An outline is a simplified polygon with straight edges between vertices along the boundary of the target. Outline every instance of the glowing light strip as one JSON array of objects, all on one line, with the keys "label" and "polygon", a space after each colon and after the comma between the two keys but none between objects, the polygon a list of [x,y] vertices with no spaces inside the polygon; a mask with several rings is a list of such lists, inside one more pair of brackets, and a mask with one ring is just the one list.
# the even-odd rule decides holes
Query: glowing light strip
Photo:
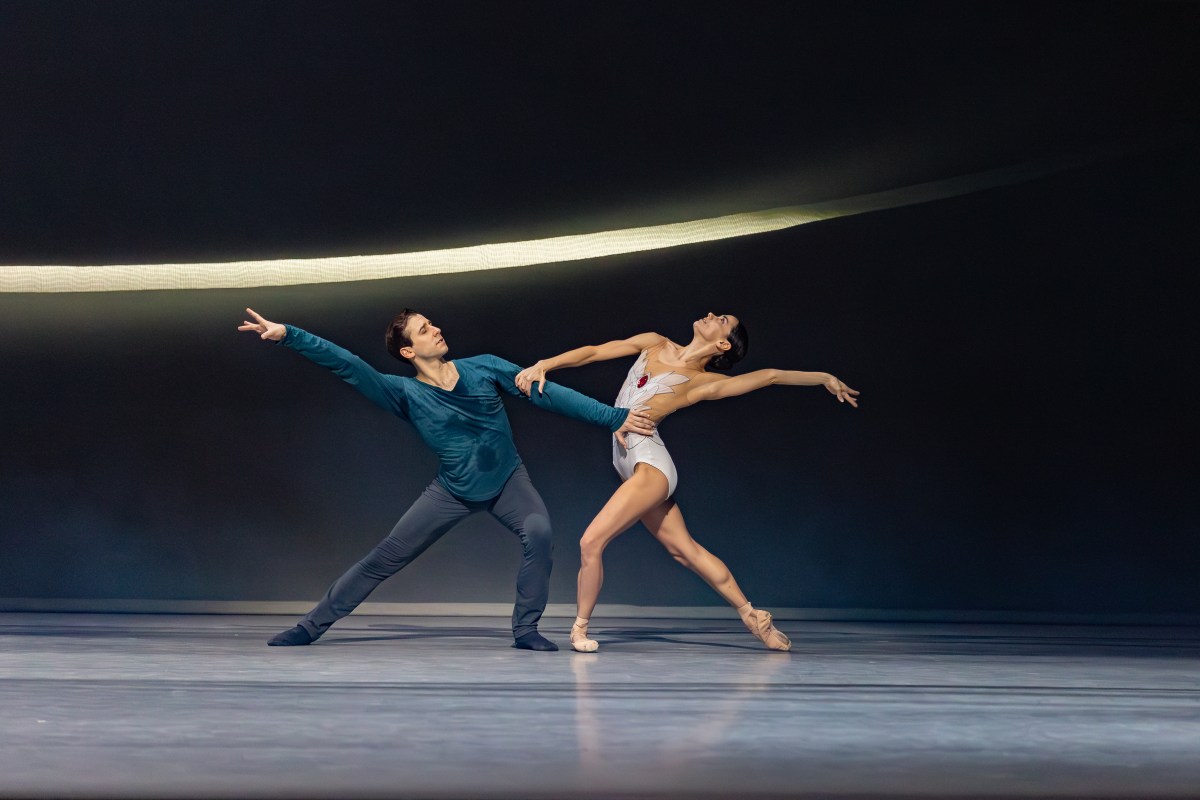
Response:
[{"label": "glowing light strip", "polygon": [[938,200],[1034,179],[1092,160],[1077,157],[1001,169],[832,201],[653,226],[540,239],[398,254],[212,263],[87,266],[0,266],[0,293],[44,293],[237,288],[386,279],[563,262],[679,246],[774,231],[828,219]]}]

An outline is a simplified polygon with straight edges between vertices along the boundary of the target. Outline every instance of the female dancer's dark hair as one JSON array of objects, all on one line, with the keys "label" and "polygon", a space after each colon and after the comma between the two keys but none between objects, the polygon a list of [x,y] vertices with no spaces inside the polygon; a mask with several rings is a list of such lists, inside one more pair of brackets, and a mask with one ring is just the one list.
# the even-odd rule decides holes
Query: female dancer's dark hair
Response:
[{"label": "female dancer's dark hair", "polygon": [[726,351],[712,357],[706,365],[706,369],[722,371],[728,370],[739,361],[743,359],[748,351],[749,342],[748,333],[743,323],[739,321],[738,325],[732,328],[727,338],[730,348]]}]

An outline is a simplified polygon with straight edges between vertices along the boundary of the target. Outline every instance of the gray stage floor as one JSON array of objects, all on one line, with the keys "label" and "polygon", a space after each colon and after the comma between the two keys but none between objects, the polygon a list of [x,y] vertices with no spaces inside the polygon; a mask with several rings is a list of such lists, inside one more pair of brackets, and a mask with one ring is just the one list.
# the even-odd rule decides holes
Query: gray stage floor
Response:
[{"label": "gray stage floor", "polygon": [[[1200,797],[1200,629],[805,622],[781,624],[796,644],[791,654],[767,653],[734,620],[597,620],[598,655],[512,650],[503,619],[352,616],[308,648],[267,648],[265,638],[294,621],[266,616],[162,616],[0,613],[0,796],[531,797]],[[544,620],[543,630],[564,644],[567,620]]]}]

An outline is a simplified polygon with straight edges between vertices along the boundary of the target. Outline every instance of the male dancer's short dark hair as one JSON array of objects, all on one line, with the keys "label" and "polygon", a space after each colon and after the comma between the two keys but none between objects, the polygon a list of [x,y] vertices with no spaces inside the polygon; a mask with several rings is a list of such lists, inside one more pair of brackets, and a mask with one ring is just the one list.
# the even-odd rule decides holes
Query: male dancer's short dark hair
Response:
[{"label": "male dancer's short dark hair", "polygon": [[420,312],[406,308],[394,317],[386,333],[385,340],[387,351],[394,357],[403,361],[409,361],[400,354],[400,348],[412,346],[412,340],[406,332],[407,326],[411,317]]},{"label": "male dancer's short dark hair", "polygon": [[707,364],[705,369],[712,369],[724,371],[730,369],[734,364],[743,359],[748,351],[749,342],[748,333],[744,325],[740,322],[731,330],[727,340],[730,344],[730,349],[713,356]]}]

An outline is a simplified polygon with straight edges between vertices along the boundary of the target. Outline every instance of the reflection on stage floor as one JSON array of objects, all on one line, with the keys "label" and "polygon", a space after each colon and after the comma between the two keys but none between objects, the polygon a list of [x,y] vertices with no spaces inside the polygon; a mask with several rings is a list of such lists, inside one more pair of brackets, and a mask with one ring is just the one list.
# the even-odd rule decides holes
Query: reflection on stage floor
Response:
[{"label": "reflection on stage floor", "polygon": [[[537,653],[513,649],[504,618],[351,616],[311,647],[267,648],[265,640],[295,620],[269,616],[64,614],[0,613],[0,796],[633,798],[906,797],[1200,797],[1200,631],[1194,628],[836,622],[779,622],[795,643],[790,653],[767,652],[730,613],[729,620],[595,619],[591,630],[602,645],[597,654]],[[565,648],[569,619],[546,619],[541,630]]]}]

